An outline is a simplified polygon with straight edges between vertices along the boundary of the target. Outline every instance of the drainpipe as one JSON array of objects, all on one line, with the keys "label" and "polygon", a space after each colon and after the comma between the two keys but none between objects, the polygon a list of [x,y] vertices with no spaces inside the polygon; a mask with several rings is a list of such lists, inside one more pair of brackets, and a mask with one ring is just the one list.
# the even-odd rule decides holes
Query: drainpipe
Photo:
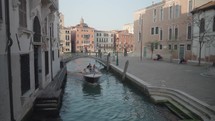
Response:
[{"label": "drainpipe", "polygon": [[10,119],[11,121],[15,121],[14,117],[13,106],[13,93],[12,78],[11,62],[11,47],[13,43],[13,40],[11,39],[10,26],[10,16],[9,11],[10,13],[9,9],[10,5],[9,7],[9,0],[5,0],[5,19],[6,27],[7,43],[7,53],[8,65],[7,63],[8,69],[8,74],[9,88],[10,108]]}]

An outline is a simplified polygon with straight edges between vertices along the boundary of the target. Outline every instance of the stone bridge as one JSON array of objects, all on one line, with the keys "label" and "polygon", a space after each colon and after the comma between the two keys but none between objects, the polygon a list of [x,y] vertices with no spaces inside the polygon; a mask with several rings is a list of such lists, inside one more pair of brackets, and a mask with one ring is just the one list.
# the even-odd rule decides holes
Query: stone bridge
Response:
[{"label": "stone bridge", "polygon": [[66,63],[73,60],[80,58],[91,58],[96,60],[100,63],[105,66],[107,66],[110,59],[110,56],[108,56],[108,53],[102,54],[104,55],[97,53],[73,53],[69,54],[66,54],[61,57],[62,58],[62,62]]}]

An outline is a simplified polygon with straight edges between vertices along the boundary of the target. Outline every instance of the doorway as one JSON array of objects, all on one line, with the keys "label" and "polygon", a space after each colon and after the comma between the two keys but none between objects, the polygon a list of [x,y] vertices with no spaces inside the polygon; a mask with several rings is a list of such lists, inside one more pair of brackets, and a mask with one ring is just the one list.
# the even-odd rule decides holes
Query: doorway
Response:
[{"label": "doorway", "polygon": [[[41,57],[42,53],[41,55],[41,45],[38,44],[37,46],[37,44],[33,46],[34,54],[34,67],[35,83],[35,90],[39,88],[42,78],[42,64],[41,59],[42,61]],[[39,42],[37,43],[41,42],[41,29],[39,20],[37,16],[34,18],[33,29],[34,33],[33,40],[35,42]]]},{"label": "doorway", "polygon": [[185,49],[184,45],[180,45],[179,52],[179,59],[184,58],[186,57],[184,57],[185,55]]}]

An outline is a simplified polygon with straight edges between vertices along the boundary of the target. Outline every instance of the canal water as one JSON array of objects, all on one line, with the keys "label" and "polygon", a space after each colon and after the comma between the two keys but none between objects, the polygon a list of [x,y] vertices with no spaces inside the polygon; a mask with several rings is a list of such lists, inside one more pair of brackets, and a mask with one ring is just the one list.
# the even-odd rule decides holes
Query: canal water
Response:
[{"label": "canal water", "polygon": [[[137,89],[129,84],[123,82],[115,74],[106,72],[100,64],[94,60],[90,59],[83,58],[81,59],[77,59],[68,63],[67,66],[68,73],[66,86],[61,109],[60,112],[60,117],[62,121],[175,121],[179,119],[172,114],[169,110],[164,107],[156,105],[150,102],[150,100],[142,93]],[[84,81],[83,78],[82,71],[89,63],[94,64],[102,71],[103,75],[100,79],[98,84],[90,84]]]}]

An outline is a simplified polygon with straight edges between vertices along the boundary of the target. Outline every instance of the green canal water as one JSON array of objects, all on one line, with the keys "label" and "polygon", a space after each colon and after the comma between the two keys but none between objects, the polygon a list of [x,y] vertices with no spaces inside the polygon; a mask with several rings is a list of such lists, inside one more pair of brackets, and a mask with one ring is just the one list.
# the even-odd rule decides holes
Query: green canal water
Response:
[{"label": "green canal water", "polygon": [[[115,74],[109,73],[102,69],[102,65],[101,65],[94,60],[90,59],[77,59],[68,63],[67,66],[68,73],[66,86],[61,109],[60,112],[60,117],[62,121],[175,121],[179,119],[172,114],[169,110],[164,107],[156,105],[150,102],[150,100],[142,93],[137,89],[129,84],[121,81]],[[98,84],[93,85],[88,83],[84,81],[81,72],[89,63],[94,64],[102,70],[103,75],[100,79]]]}]

